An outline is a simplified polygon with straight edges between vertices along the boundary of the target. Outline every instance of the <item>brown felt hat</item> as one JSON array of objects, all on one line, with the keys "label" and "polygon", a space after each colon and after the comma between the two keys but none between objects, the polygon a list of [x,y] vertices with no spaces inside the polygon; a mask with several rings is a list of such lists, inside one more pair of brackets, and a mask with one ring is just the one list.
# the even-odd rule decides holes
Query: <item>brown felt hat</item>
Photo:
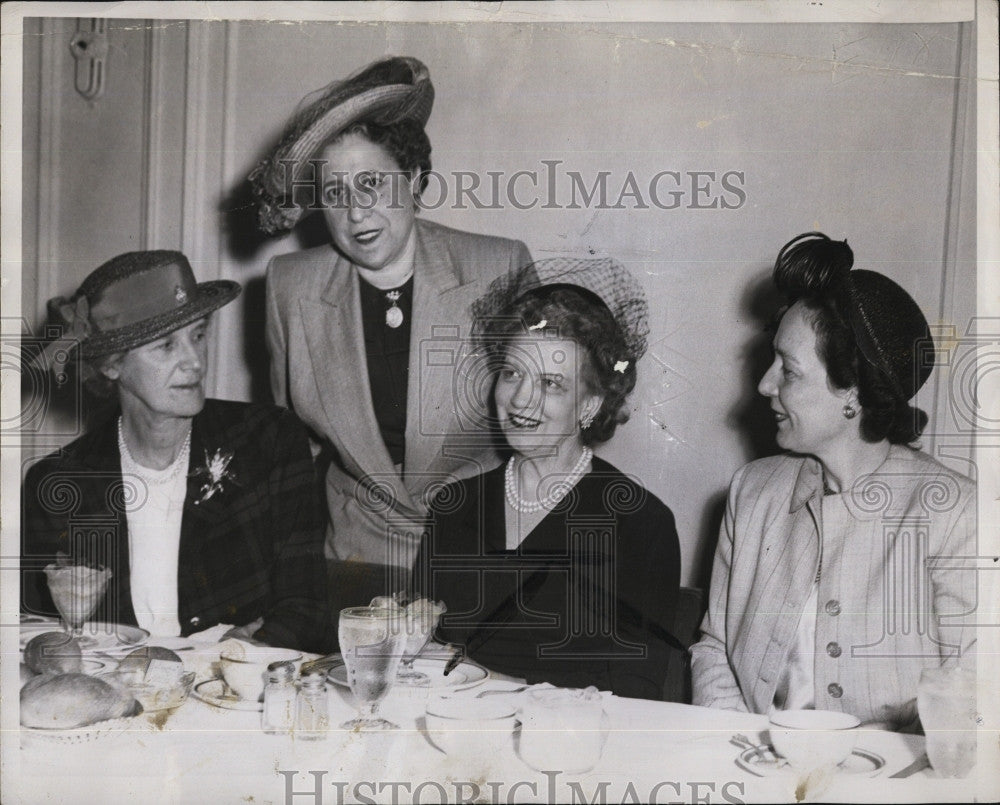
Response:
[{"label": "brown felt hat", "polygon": [[151,342],[205,316],[236,298],[242,287],[235,281],[219,280],[197,283],[188,259],[178,251],[157,250],[124,253],[108,261],[88,275],[73,298],[57,298],[49,301],[50,314],[67,324],[66,336],[80,340],[83,358],[90,359],[132,349]]}]

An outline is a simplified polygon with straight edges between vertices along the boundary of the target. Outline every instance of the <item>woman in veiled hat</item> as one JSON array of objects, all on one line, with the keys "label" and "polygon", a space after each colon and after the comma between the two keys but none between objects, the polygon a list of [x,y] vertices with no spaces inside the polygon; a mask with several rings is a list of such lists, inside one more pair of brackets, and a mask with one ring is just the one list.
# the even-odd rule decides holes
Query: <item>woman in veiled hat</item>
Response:
[{"label": "woman in veiled hat", "polygon": [[928,417],[909,402],[930,375],[934,348],[927,322],[916,303],[899,285],[876,271],[854,269],[851,248],[820,233],[806,233],[785,244],[776,261],[773,280],[789,301],[773,341],[775,358],[757,388],[770,401],[784,454],[752,462],[735,474],[719,539],[701,640],[692,648],[694,704],[764,713],[777,709],[813,708],[849,712],[864,721],[895,729],[911,726],[916,718],[915,700],[921,668],[974,663],[975,631],[957,622],[975,607],[975,585],[960,570],[934,566],[933,557],[975,555],[975,490],[972,481],[914,448]]},{"label": "woman in veiled hat", "polygon": [[144,251],[119,255],[89,274],[73,297],[49,304],[66,321],[69,338],[56,344],[62,350],[79,347],[91,387],[116,399],[116,414],[61,450],[30,467],[24,486],[22,565],[22,609],[28,613],[56,615],[43,569],[62,553],[69,564],[107,567],[113,574],[93,620],[140,626],[156,637],[184,636],[222,624],[233,625],[232,635],[274,645],[319,652],[332,649],[322,548],[322,513],[306,431],[291,412],[272,406],[206,399],[204,384],[208,370],[209,316],[240,294],[239,284],[226,280],[197,283],[187,258],[177,251]]},{"label": "woman in veiled hat", "polygon": [[421,219],[416,209],[430,169],[430,143],[424,130],[435,94],[426,67],[414,58],[387,58],[326,89],[294,118],[279,145],[250,175],[259,202],[260,226],[267,232],[288,230],[307,212],[321,208],[330,234],[331,244],[274,258],[267,269],[267,340],[271,361],[271,384],[275,401],[294,410],[311,429],[329,465],[325,485],[329,515],[327,553],[340,558],[410,569],[418,542],[429,490],[444,477],[472,475],[497,461],[492,445],[458,423],[458,413],[468,402],[455,399],[455,369],[462,364],[462,340],[468,338],[468,305],[497,275],[531,261],[525,246],[517,241],[462,232]]},{"label": "woman in veiled hat", "polygon": [[477,336],[492,373],[495,420],[506,447],[507,462],[489,472],[445,487],[434,501],[428,528],[414,569],[413,590],[446,605],[436,637],[463,647],[467,655],[491,670],[532,683],[546,682],[565,687],[595,686],[628,697],[662,699],[670,647],[681,647],[663,626],[671,623],[679,584],[680,552],[672,511],[642,485],[593,453],[593,447],[608,441],[628,416],[626,401],[636,382],[636,364],[646,348],[647,305],[640,285],[620,264],[608,259],[552,259],[498,279],[475,307]]}]

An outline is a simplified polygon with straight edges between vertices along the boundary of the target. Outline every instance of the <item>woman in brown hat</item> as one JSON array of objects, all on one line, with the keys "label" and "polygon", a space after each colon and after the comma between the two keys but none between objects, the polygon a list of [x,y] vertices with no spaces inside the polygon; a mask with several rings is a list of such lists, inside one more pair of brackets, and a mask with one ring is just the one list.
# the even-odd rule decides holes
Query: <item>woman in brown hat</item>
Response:
[{"label": "woman in brown hat", "polygon": [[933,344],[927,323],[917,304],[899,285],[877,272],[853,269],[852,249],[819,233],[807,233],[786,244],[776,260],[773,279],[790,300],[773,340],[775,359],[757,388],[770,401],[778,426],[777,442],[788,453],[753,462],[735,473],[716,553],[709,606],[699,643],[692,647],[694,704],[764,713],[777,709],[813,708],[848,712],[867,722],[901,729],[916,719],[915,697],[922,667],[974,662],[975,631],[956,621],[975,607],[975,585],[959,570],[933,566],[932,556],[976,555],[974,483],[911,446],[918,440],[928,417],[908,403],[931,373]]},{"label": "woman in brown hat", "polygon": [[321,652],[331,647],[322,552],[322,522],[310,449],[304,429],[292,413],[275,407],[206,399],[204,385],[207,369],[209,316],[240,293],[238,283],[222,280],[197,284],[187,258],[173,250],[121,254],[90,273],[72,299],[52,300],[81,349],[92,387],[102,387],[118,400],[117,415],[31,467],[24,486],[22,574],[23,609],[30,613],[55,614],[42,568],[64,553],[71,564],[103,565],[112,571],[111,582],[93,619],[139,626],[160,637],[187,635],[220,624],[234,624],[233,634],[276,645]]},{"label": "woman in brown hat", "polygon": [[501,467],[444,488],[433,503],[429,527],[414,569],[413,590],[447,605],[436,636],[463,647],[468,656],[492,670],[533,683],[542,681],[565,687],[593,686],[631,697],[661,700],[671,648],[682,648],[663,626],[672,623],[680,573],[679,544],[672,511],[640,484],[594,454],[593,447],[609,440],[628,416],[625,403],[636,382],[636,363],[646,348],[647,304],[637,281],[612,259],[551,259],[497,280],[475,307],[477,331],[492,371],[495,418],[510,458]]},{"label": "woman in brown hat", "polygon": [[469,326],[468,307],[494,277],[531,261],[521,242],[458,231],[419,218],[416,209],[430,169],[430,144],[424,130],[435,95],[426,67],[414,58],[388,58],[329,88],[297,115],[274,152],[250,176],[260,205],[260,225],[268,233],[290,229],[305,212],[322,207],[331,244],[274,258],[267,269],[268,331],[273,398],[301,416],[330,460],[325,482],[329,517],[327,551],[331,556],[409,569],[417,547],[429,490],[455,476],[469,476],[497,462],[495,451],[475,430],[460,423],[459,413],[478,401],[456,398],[456,368],[462,365]]}]

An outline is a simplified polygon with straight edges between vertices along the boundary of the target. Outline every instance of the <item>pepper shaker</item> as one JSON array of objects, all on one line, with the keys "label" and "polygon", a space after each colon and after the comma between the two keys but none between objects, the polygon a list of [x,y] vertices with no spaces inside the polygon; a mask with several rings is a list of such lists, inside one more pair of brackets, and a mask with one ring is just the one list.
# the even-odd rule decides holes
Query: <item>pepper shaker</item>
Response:
[{"label": "pepper shaker", "polygon": [[323,671],[315,671],[302,674],[300,678],[300,688],[298,693],[297,706],[296,737],[305,740],[321,740],[326,738],[329,727],[329,716],[327,692]]}]

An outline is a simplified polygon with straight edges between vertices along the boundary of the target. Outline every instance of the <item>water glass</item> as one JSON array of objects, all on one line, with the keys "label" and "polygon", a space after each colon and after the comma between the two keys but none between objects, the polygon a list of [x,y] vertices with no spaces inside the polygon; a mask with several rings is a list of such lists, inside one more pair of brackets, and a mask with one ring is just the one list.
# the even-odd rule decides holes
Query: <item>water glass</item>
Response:
[{"label": "water glass", "polygon": [[926,736],[926,751],[931,765],[938,776],[946,778],[961,778],[967,776],[975,764],[977,747],[976,675],[973,670],[952,667],[926,669],[922,671],[918,689],[918,710],[922,726]]},{"label": "water glass", "polygon": [[362,708],[360,717],[344,723],[342,728],[354,730],[394,729],[398,726],[377,716],[378,706],[388,693],[394,682],[406,639],[405,616],[398,610],[370,606],[346,608],[340,612],[338,635],[350,689]]}]

